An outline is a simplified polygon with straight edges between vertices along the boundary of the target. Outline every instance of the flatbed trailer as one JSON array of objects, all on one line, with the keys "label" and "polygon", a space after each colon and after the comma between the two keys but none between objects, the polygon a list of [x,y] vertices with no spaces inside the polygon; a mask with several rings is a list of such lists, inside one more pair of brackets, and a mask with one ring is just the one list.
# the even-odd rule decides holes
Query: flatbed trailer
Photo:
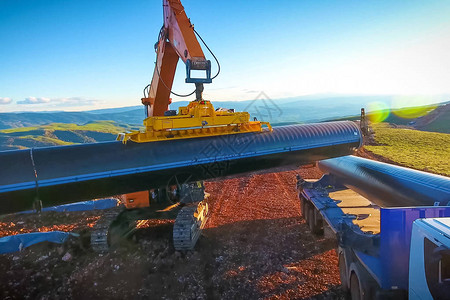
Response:
[{"label": "flatbed trailer", "polygon": [[[405,299],[409,297],[413,299],[445,299],[450,298],[450,282],[448,276],[450,266],[448,264],[450,236],[446,235],[450,227],[441,235],[444,240],[444,251],[439,254],[441,258],[439,268],[440,284],[434,284],[429,279],[429,274],[425,274],[426,282],[433,298],[428,298],[428,293],[423,297],[408,295],[411,280],[409,272],[410,263],[410,249],[418,250],[419,254],[415,253],[415,259],[420,265],[420,258],[426,265],[427,260],[433,261],[436,257],[419,255],[424,252],[423,246],[419,249],[411,248],[411,237],[414,221],[418,219],[450,217],[450,206],[428,206],[384,208],[373,204],[367,199],[340,183],[337,177],[329,174],[324,176],[319,180],[314,182],[303,180],[299,175],[297,186],[301,203],[302,214],[313,233],[318,234],[332,235],[336,237],[338,242],[337,252],[339,259],[339,268],[342,288],[350,294],[352,299]],[[442,246],[443,241],[432,240],[437,247]]]}]

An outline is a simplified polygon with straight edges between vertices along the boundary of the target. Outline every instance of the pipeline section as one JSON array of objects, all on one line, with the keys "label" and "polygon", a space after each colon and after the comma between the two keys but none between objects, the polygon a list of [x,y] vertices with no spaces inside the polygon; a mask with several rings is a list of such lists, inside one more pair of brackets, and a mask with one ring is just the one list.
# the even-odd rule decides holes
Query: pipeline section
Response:
[{"label": "pipeline section", "polygon": [[203,180],[284,166],[307,164],[316,161],[350,154],[362,144],[362,135],[356,123],[348,121],[274,127],[273,132],[249,133],[146,143],[129,143],[112,142],[52,147],[0,152],[0,214],[15,212],[30,209],[35,198],[41,199],[44,206],[49,206],[173,185],[189,181]]},{"label": "pipeline section", "polygon": [[347,156],[320,161],[317,165],[325,173],[330,174],[339,183],[353,190],[379,206],[384,207],[432,206],[436,205],[445,206],[450,205],[450,178],[425,172],[353,156]]}]

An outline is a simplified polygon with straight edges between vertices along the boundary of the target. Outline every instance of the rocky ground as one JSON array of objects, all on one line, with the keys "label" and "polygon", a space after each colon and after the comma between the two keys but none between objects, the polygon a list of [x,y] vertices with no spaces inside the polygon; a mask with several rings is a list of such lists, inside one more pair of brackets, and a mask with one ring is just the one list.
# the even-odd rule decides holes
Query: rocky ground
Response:
[{"label": "rocky ground", "polygon": [[[301,216],[300,207],[295,188],[295,174],[299,173],[305,178],[319,178],[321,174],[316,167],[272,173],[261,173],[235,178],[206,182],[206,189],[209,194],[210,217],[205,230],[194,251],[186,253],[175,252],[170,242],[173,221],[167,220],[149,223],[138,231],[130,241],[109,254],[96,254],[73,237],[63,245],[42,243],[16,253],[0,256],[0,298],[5,299],[94,299],[98,298],[121,299],[343,299],[345,294],[341,290],[334,241],[313,236]],[[0,219],[0,236],[35,231],[60,230],[82,232],[93,226],[103,212],[96,212],[47,213],[28,215],[5,216]]]}]

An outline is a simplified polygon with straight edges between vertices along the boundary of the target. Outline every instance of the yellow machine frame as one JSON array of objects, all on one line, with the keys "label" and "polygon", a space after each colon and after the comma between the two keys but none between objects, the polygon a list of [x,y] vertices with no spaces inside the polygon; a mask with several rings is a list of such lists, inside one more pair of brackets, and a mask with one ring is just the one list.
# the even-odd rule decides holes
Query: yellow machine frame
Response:
[{"label": "yellow machine frame", "polygon": [[206,100],[195,101],[189,102],[189,106],[179,107],[178,114],[171,116],[161,116],[149,117],[144,120],[145,131],[133,131],[119,134],[117,139],[125,143],[129,140],[139,143],[165,140],[182,139],[221,135],[264,131],[263,130],[263,125],[267,126],[269,131],[273,131],[269,122],[250,121],[250,116],[248,112],[216,111],[210,101]]}]

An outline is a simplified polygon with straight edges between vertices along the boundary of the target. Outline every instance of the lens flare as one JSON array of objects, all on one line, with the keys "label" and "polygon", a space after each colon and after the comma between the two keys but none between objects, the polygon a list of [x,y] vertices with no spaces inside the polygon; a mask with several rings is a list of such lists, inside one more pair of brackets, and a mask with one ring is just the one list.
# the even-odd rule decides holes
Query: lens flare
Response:
[{"label": "lens flare", "polygon": [[398,107],[399,109],[392,110],[392,113],[402,118],[407,119],[412,119],[424,116],[436,109],[437,105],[424,105],[424,103],[431,102],[430,99],[424,96],[400,96],[394,98],[392,102],[392,107]]},{"label": "lens flare", "polygon": [[377,101],[376,102],[372,102],[368,104],[368,110],[367,108],[368,113],[367,115],[370,121],[374,123],[377,123],[382,122],[387,119],[390,113],[390,111],[389,107],[386,103]]}]

